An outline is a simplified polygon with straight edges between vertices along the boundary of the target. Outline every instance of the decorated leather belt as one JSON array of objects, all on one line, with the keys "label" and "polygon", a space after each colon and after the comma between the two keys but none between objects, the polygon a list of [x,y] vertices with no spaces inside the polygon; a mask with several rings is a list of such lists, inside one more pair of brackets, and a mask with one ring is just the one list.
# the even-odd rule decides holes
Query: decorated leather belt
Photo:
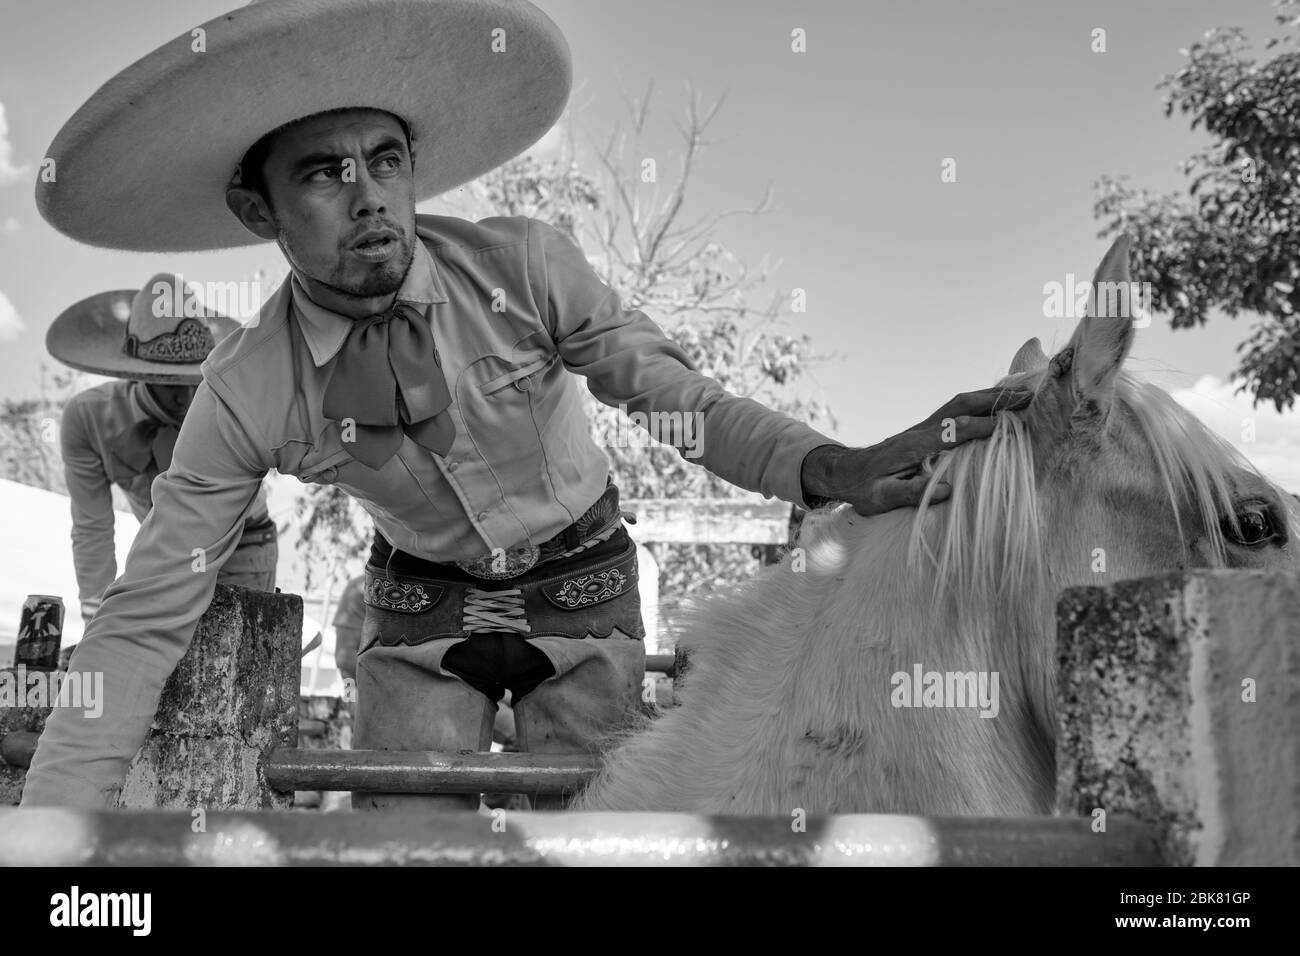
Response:
[{"label": "decorated leather belt", "polygon": [[406,621],[381,620],[371,642],[361,649],[361,654],[375,644],[413,646],[439,638],[464,638],[477,633],[517,633],[529,638],[552,635],[579,639],[609,637],[615,628],[634,639],[645,636],[637,593],[638,575],[636,545],[620,526],[611,538],[577,554],[534,569],[504,586],[481,586],[454,566],[427,564],[418,568],[389,571],[375,562],[367,562],[363,601],[371,608],[404,616]]},{"label": "decorated leather belt", "polygon": [[621,514],[618,504],[618,488],[611,482],[597,502],[576,521],[548,540],[538,545],[526,544],[507,549],[497,549],[492,553],[475,558],[454,561],[455,565],[471,576],[486,580],[502,580],[516,577],[536,566],[573,550],[609,529],[619,521]]}]

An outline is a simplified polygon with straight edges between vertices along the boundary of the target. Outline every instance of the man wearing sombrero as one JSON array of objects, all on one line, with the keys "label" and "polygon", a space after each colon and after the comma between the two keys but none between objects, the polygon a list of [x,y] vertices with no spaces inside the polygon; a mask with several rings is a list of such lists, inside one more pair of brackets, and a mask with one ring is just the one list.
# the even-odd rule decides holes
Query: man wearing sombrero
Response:
[{"label": "man wearing sombrero", "polygon": [[[72,368],[120,379],[84,390],[71,398],[64,408],[60,432],[61,451],[72,514],[72,542],[82,618],[88,622],[99,608],[104,590],[117,576],[111,486],[119,486],[137,519],[143,521],[152,506],[151,485],[159,473],[168,469],[179,428],[201,380],[200,364],[217,342],[240,326],[232,318],[206,312],[178,275],[158,274],[137,291],[121,290],[100,293],[77,302],[58,316],[46,334],[49,354]],[[265,493],[259,493],[251,503],[236,550],[217,575],[218,583],[273,591],[278,551],[275,526],[268,514]]]},{"label": "man wearing sombrero", "polygon": [[[525,216],[478,221],[414,214],[415,204],[483,174],[535,143],[560,116],[570,89],[569,49],[554,23],[525,0],[264,0],[203,24],[204,52],[189,31],[109,80],[68,122],[49,150],[58,181],[38,184],[38,207],[56,229],[93,245],[143,251],[184,251],[276,241],[293,271],[252,322],[215,348],[123,577],[111,586],[71,665],[104,672],[105,711],[96,722],[69,708],[52,713],[28,776],[23,803],[109,804],[147,730],[164,681],[185,650],[212,592],[214,577],[190,573],[191,549],[201,547],[218,568],[236,548],[237,522],[269,469],[339,486],[360,500],[378,528],[368,565],[354,745],[360,749],[487,750],[496,700],[511,691],[520,749],[553,754],[590,750],[636,706],[644,664],[634,545],[623,526],[606,458],[591,438],[573,372],[605,403],[633,410],[698,414],[699,463],[728,482],[804,505],[843,499],[866,515],[916,503],[926,479],[897,477],[944,447],[940,418],[954,418],[962,441],[990,434],[993,391],[960,396],[922,425],[868,449],[848,449],[788,417],[731,394],[702,374],[643,312],[627,309],[560,230]],[[477,797],[356,794],[354,806],[477,806]]]}]

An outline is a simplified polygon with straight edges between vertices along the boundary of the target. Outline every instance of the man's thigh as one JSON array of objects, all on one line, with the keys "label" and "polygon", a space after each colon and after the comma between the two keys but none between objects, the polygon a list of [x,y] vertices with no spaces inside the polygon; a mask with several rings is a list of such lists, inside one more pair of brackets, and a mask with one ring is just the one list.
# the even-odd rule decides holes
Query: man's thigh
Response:
[{"label": "man's thigh", "polygon": [[519,749],[537,753],[569,754],[597,752],[609,736],[627,728],[638,714],[645,668],[644,643],[616,628],[608,637],[578,639],[558,637],[538,637],[528,642],[550,658],[556,672],[514,703]]},{"label": "man's thigh", "polygon": [[[441,667],[444,654],[460,638],[437,638],[413,644],[386,644],[378,640],[382,631],[388,639],[409,625],[409,618],[368,606],[361,634],[362,649],[355,659],[357,700],[353,747],[364,750],[408,750],[453,753],[460,750],[489,751],[496,705],[480,692]],[[478,808],[478,795],[450,795],[356,792],[353,798],[353,809],[418,809],[441,810]]]},{"label": "man's thigh", "polygon": [[[645,668],[644,643],[616,628],[606,638],[538,638],[529,642],[552,658],[557,674],[546,680],[513,704],[518,749],[543,754],[597,754],[616,733],[629,729],[637,717]],[[562,810],[571,794],[561,795],[535,795],[530,800],[535,810]]]}]

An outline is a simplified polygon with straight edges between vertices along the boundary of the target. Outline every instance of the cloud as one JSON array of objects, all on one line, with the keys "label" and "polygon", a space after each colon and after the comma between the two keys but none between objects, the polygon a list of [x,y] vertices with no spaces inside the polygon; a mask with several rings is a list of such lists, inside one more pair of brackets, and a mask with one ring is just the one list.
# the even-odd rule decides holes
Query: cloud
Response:
[{"label": "cloud", "polygon": [[10,235],[18,233],[22,227],[20,222],[15,217],[7,217],[0,225],[0,234]]},{"label": "cloud", "polygon": [[0,341],[11,339],[15,338],[25,327],[14,306],[4,293],[0,291]]},{"label": "cloud", "polygon": [[1246,393],[1234,394],[1239,383],[1205,375],[1190,388],[1172,390],[1171,394],[1181,405],[1194,413],[1211,429],[1229,442],[1249,459],[1264,475],[1290,492],[1300,493],[1300,409],[1279,414],[1270,403],[1252,407],[1251,397]]},{"label": "cloud", "polygon": [[0,185],[11,183],[23,178],[27,175],[30,169],[29,165],[14,166],[11,158],[12,148],[8,138],[8,127],[5,115],[3,103],[0,103]]}]

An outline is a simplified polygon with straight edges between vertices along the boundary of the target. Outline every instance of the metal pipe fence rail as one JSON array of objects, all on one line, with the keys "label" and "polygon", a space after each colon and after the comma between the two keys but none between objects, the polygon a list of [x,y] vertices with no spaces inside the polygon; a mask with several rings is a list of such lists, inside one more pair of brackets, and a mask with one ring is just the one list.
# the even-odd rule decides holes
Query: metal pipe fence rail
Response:
[{"label": "metal pipe fence rail", "polygon": [[279,791],[325,790],[455,794],[495,793],[560,794],[576,792],[597,772],[598,758],[585,755],[545,755],[526,753],[456,753],[278,748],[269,754],[263,769],[267,785]]},{"label": "metal pipe fence rail", "polygon": [[647,654],[645,660],[645,671],[650,672],[655,672],[673,676],[677,666],[675,654]]},{"label": "metal pipe fence rail", "polygon": [[541,866],[591,865],[686,866],[1070,866],[1159,865],[1162,861],[1155,829],[1130,819],[1113,817],[1104,833],[1093,832],[1087,819],[1053,818],[997,819],[859,815],[808,817],[801,828],[790,818],[711,817],[684,814],[507,812],[448,814],[371,813],[311,814],[282,811],[209,812],[199,820],[192,812],[152,810],[85,811],[0,808],[0,866],[293,866],[316,865]]}]

